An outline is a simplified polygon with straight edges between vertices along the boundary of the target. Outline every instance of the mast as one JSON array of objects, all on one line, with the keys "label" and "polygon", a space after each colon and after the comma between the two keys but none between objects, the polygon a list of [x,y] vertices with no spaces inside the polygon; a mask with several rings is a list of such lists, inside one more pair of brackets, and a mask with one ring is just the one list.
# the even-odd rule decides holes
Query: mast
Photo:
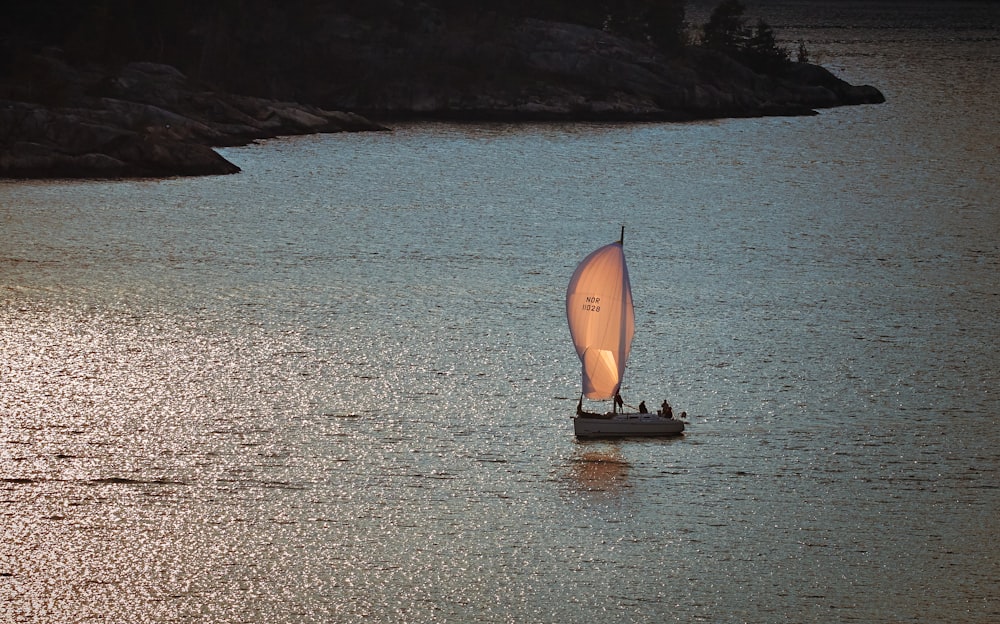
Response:
[{"label": "mast", "polygon": [[[615,390],[615,394],[612,400],[613,411],[617,411],[617,400],[620,396],[620,390],[624,380],[625,366],[623,361],[619,378],[618,384]],[[623,249],[625,224],[623,223],[621,227],[621,231],[619,243],[622,247],[622,251],[623,257],[622,261],[623,265],[623,270],[626,276],[625,283],[628,284],[627,273],[625,266],[624,253]],[[623,325],[629,324],[629,318],[633,313],[623,305],[621,312],[621,321]],[[629,301],[631,299],[631,287],[627,284]],[[631,322],[634,324],[634,317]],[[629,343],[632,341],[629,338]]]}]

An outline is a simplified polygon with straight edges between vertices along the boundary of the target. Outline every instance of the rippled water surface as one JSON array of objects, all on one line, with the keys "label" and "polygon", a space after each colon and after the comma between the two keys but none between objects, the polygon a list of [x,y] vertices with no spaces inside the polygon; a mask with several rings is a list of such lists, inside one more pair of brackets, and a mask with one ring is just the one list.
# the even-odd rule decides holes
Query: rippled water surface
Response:
[{"label": "rippled water surface", "polygon": [[[885,105],[835,109],[810,118],[739,120],[673,125],[407,125],[388,133],[300,137],[223,151],[245,171],[238,176],[154,181],[0,182],[0,621],[425,622],[767,622],[995,622],[1000,620],[1000,453],[998,449],[1000,297],[999,131],[994,73],[1000,59],[996,4],[959,3],[946,22],[930,4],[903,21],[868,2],[859,27],[786,1],[770,20],[852,81],[879,85],[890,99]],[[616,238],[623,221],[637,310],[637,334],[624,394],[630,404],[667,399],[690,416],[683,438],[576,443],[570,419],[579,393],[578,365],[564,322],[563,295],[572,268],[587,252]]]}]

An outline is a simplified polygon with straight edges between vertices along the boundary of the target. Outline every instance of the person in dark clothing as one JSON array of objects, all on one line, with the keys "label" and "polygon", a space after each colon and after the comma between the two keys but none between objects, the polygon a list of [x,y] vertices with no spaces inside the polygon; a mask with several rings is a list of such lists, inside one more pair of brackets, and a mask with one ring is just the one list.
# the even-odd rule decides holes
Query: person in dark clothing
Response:
[{"label": "person in dark clothing", "polygon": [[616,392],[614,399],[615,410],[623,410],[623,404],[624,406],[623,400],[620,395],[620,393]]},{"label": "person in dark clothing", "polygon": [[641,401],[638,407],[639,411],[639,413],[643,414],[647,414],[648,412],[647,408],[644,401]]},{"label": "person in dark clothing", "polygon": [[673,419],[672,408],[668,402],[665,399],[661,407],[661,415],[666,418]]}]

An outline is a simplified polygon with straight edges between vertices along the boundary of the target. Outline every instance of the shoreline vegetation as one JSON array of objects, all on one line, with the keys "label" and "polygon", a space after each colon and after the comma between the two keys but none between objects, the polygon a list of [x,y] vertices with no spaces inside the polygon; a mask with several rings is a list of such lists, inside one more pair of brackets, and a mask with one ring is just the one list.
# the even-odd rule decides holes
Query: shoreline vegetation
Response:
[{"label": "shoreline vegetation", "polygon": [[750,25],[739,0],[722,0],[706,24],[694,29],[684,21],[684,0],[636,0],[612,15],[598,0],[509,1],[469,9],[456,0],[256,0],[243,4],[165,0],[141,15],[128,0],[55,0],[18,7],[0,29],[0,178],[116,178],[230,174],[240,170],[212,149],[279,136],[329,132],[390,130],[386,124],[404,120],[497,121],[687,121],[703,119],[815,114],[817,109],[885,101],[876,87],[851,85],[810,61],[801,42],[795,60],[762,18]]}]

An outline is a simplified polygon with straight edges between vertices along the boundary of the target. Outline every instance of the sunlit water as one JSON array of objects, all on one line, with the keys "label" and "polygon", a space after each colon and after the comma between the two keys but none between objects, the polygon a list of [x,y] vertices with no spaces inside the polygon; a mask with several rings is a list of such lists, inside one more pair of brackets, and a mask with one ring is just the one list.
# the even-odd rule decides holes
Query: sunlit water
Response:
[{"label": "sunlit water", "polygon": [[[770,20],[847,78],[883,88],[887,104],[830,110],[811,118],[737,120],[681,125],[411,125],[386,133],[301,137],[223,151],[245,171],[230,177],[123,182],[0,183],[0,621],[499,622],[830,622],[1000,622],[1000,434],[1000,355],[1000,234],[997,4],[963,4],[941,28],[930,28],[928,14],[888,23],[884,6],[858,2],[859,28],[788,2]],[[575,442],[570,418],[579,394],[578,364],[565,325],[562,295],[573,267],[587,252],[616,238],[623,221],[637,309],[637,334],[624,394],[628,403],[669,401],[691,421],[684,437],[665,441]]]}]

